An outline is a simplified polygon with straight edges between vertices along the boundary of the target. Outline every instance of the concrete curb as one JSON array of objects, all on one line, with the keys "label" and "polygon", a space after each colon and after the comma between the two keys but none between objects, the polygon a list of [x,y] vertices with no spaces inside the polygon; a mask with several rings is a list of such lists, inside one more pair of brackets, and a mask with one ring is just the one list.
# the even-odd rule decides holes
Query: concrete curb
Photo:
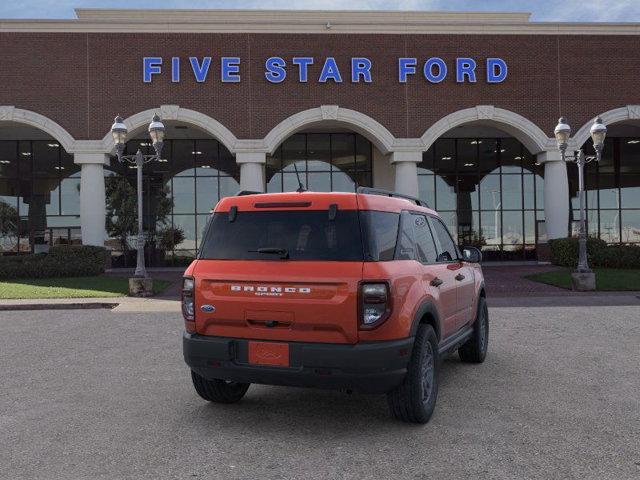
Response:
[{"label": "concrete curb", "polygon": [[26,303],[14,304],[0,304],[0,311],[14,311],[45,310],[94,309],[113,309],[119,305],[119,303],[113,302],[85,302],[83,303],[53,303],[49,304],[43,303],[34,303],[30,304]]}]

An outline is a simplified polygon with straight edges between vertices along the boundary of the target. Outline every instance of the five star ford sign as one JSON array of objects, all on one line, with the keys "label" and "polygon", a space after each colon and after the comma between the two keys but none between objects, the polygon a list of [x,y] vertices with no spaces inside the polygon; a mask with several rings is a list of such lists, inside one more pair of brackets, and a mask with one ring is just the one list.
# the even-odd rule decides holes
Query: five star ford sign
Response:
[{"label": "five star ford sign", "polygon": [[[372,61],[365,57],[351,57],[347,73],[341,70],[335,57],[328,57],[317,63],[315,57],[293,57],[289,60],[278,56],[271,56],[264,63],[264,76],[270,83],[281,83],[290,75],[294,76],[298,82],[304,83],[308,82],[312,72],[315,72],[312,79],[321,83],[331,82],[342,83],[345,77],[353,83],[370,83],[374,81],[375,68]],[[406,83],[411,76],[421,75],[430,83],[439,83],[446,79],[451,69],[458,83],[476,83],[478,60],[468,57],[459,57],[451,67],[442,58],[432,57],[423,62],[413,57],[400,57],[397,62],[397,77],[399,83]],[[186,60],[180,57],[172,57],[167,63],[172,82],[179,83],[185,70],[200,83],[206,82],[210,75],[212,57],[190,57]],[[218,80],[223,83],[237,83],[241,81],[241,57],[220,57],[220,70]],[[501,83],[507,78],[508,70],[507,64],[502,58],[485,58],[486,68],[485,83]],[[163,57],[143,57],[143,82],[150,83],[155,75],[162,75],[165,62]]]}]

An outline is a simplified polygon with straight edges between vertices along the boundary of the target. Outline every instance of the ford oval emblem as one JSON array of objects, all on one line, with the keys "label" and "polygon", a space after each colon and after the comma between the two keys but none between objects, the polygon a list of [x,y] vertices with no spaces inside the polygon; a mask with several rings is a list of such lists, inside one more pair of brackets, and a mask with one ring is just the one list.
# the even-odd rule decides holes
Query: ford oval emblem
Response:
[{"label": "ford oval emblem", "polygon": [[205,312],[211,313],[215,311],[215,307],[212,305],[206,304],[201,306],[201,309],[204,313]]}]

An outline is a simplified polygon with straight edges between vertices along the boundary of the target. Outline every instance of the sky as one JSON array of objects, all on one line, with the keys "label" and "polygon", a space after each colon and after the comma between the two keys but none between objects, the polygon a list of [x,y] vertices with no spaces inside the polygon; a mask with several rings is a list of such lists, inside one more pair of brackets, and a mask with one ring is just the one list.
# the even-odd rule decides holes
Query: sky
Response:
[{"label": "sky", "polygon": [[93,0],[0,0],[0,18],[75,18],[74,8],[242,8],[265,9],[315,9],[412,10],[463,11],[515,11],[532,13],[531,21],[592,22],[640,22],[640,0],[394,0],[234,0],[130,0],[124,1]]}]

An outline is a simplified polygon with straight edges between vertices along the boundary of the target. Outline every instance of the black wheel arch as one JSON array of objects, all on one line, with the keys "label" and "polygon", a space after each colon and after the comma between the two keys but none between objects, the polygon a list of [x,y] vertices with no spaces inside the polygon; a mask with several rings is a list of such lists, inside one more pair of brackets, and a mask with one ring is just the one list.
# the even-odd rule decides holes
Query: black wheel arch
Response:
[{"label": "black wheel arch", "polygon": [[441,339],[441,328],[439,314],[433,302],[429,301],[425,301],[420,306],[415,313],[411,329],[411,336],[415,336],[420,324],[427,324],[432,326],[439,342]]}]

